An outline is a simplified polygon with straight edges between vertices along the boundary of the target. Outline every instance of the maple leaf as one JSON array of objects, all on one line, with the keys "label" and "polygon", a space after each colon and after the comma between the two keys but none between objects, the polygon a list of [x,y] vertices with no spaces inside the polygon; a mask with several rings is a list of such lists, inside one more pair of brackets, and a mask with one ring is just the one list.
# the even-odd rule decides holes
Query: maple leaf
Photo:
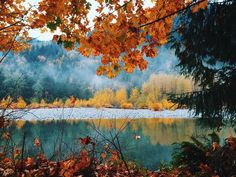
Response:
[{"label": "maple leaf", "polygon": [[29,167],[33,165],[34,161],[34,159],[30,157],[28,157],[25,159],[25,163],[26,167]]},{"label": "maple leaf", "polygon": [[112,153],[112,159],[113,161],[117,161],[118,159],[118,153],[115,149]]},{"label": "maple leaf", "polygon": [[88,136],[84,137],[86,138],[80,138],[80,143],[83,145],[87,145],[91,143],[91,138]]}]

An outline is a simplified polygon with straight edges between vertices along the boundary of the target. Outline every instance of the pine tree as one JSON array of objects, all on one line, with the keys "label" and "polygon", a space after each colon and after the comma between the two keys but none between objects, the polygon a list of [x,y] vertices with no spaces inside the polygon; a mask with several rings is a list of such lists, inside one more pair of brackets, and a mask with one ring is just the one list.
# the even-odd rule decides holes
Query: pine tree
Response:
[{"label": "pine tree", "polygon": [[236,43],[236,0],[225,1],[210,3],[207,9],[205,10],[200,9],[197,13],[191,13],[190,9],[188,13],[183,14],[179,16],[176,23],[179,24],[184,24],[178,29],[178,33],[172,34],[171,40],[172,46],[175,50],[175,52],[179,59],[179,64],[182,74],[193,77],[194,81],[199,84],[200,90],[183,94],[175,95],[171,95],[170,98],[172,101],[177,102],[181,105],[185,105],[189,108],[195,110],[195,115],[198,116],[204,120],[214,126],[219,126],[226,121],[230,121],[236,123]]}]

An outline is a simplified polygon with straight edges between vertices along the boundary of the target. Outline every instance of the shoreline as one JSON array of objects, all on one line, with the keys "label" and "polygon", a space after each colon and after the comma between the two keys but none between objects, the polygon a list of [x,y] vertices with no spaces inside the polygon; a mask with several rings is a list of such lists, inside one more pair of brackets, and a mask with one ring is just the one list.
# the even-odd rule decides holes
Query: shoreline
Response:
[{"label": "shoreline", "polygon": [[[172,110],[154,111],[147,109],[131,109],[109,108],[86,108],[82,107],[80,108],[44,108],[34,109],[14,110],[8,117],[12,119],[33,120],[50,120],[73,119],[110,119],[129,118],[133,119],[144,118],[193,118],[193,111],[189,111],[188,109],[177,109],[173,111]],[[7,112],[11,112],[11,110],[7,110]]]}]

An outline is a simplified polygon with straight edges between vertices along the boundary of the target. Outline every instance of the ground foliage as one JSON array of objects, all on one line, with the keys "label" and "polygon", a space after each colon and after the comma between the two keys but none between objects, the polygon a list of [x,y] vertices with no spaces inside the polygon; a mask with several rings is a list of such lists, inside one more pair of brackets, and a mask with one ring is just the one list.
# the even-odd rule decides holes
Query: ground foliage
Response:
[{"label": "ground foliage", "polygon": [[173,167],[177,167],[180,171],[184,172],[188,172],[190,174],[187,176],[202,176],[206,177],[210,176],[229,177],[236,175],[236,166],[235,162],[236,158],[236,138],[232,137],[226,138],[223,146],[220,146],[219,138],[215,132],[209,134],[210,139],[205,137],[203,138],[198,138],[192,137],[192,142],[183,142],[179,144],[176,149],[172,160]]},{"label": "ground foliage", "polygon": [[[106,143],[101,154],[95,155],[95,151],[96,143],[89,137],[80,138],[81,149],[78,155],[69,156],[66,160],[54,161],[46,158],[40,149],[41,148],[41,144],[40,140],[36,138],[33,143],[39,154],[34,157],[24,157],[24,147],[14,147],[9,156],[4,153],[0,152],[0,172],[1,176],[62,176],[66,177],[79,176],[141,176],[163,177],[167,176],[174,177],[182,176],[186,177],[190,176],[213,177],[228,177],[236,175],[235,167],[236,153],[236,138],[232,137],[227,138],[224,145],[220,147],[219,138],[215,132],[210,135],[210,139],[205,138],[200,140],[197,138],[192,137],[192,142],[183,142],[178,145],[173,156],[172,165],[167,166],[163,166],[156,172],[141,167],[132,162],[128,162],[121,158],[120,153],[116,150],[112,150]],[[3,141],[10,141],[10,134],[3,133],[2,138]]]},{"label": "ground foliage", "polygon": [[[24,147],[20,148],[14,147],[12,154],[12,158],[11,156],[7,157],[6,152],[0,154],[0,175],[3,176],[60,176],[68,177],[77,176],[130,176],[152,176],[156,174],[149,170],[142,168],[131,162],[127,162],[121,159],[120,155],[117,150],[112,150],[106,143],[102,153],[95,155],[95,147],[96,145],[91,138],[87,136],[88,137],[80,138],[81,148],[81,152],[77,155],[69,156],[66,160],[54,161],[46,158],[44,154],[40,151],[41,145],[40,140],[36,138],[34,142],[35,148],[37,148],[39,151],[38,155],[34,157],[24,157]],[[4,132],[2,139],[6,141],[10,141],[10,134]]]}]

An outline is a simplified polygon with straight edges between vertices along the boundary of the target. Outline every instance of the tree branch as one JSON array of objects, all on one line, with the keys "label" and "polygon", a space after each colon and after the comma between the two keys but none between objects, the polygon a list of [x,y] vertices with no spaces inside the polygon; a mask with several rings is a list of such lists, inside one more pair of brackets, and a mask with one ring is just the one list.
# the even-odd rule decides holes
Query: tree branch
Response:
[{"label": "tree branch", "polygon": [[201,3],[205,1],[208,1],[206,0],[201,0],[197,2],[189,5],[184,8],[169,14],[165,16],[152,21],[141,25],[138,27],[140,28],[150,25],[154,24],[155,23],[165,19],[179,13],[180,12],[184,11],[192,7]]}]

